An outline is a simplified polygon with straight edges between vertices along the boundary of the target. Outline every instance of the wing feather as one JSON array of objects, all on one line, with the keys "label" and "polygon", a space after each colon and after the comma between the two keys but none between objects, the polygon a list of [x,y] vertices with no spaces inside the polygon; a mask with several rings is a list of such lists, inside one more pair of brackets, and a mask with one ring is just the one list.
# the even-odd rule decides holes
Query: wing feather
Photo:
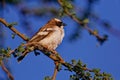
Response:
[{"label": "wing feather", "polygon": [[54,32],[55,31],[51,28],[46,28],[44,27],[42,28],[31,38],[29,42],[37,42],[45,38]]}]

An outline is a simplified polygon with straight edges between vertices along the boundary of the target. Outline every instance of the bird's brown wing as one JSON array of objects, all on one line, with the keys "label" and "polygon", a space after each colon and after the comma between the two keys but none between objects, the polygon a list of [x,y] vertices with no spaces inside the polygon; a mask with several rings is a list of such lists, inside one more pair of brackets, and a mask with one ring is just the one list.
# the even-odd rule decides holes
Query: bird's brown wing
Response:
[{"label": "bird's brown wing", "polygon": [[31,38],[29,42],[37,42],[45,38],[54,32],[54,30],[51,30],[46,27],[41,28],[32,38]]}]

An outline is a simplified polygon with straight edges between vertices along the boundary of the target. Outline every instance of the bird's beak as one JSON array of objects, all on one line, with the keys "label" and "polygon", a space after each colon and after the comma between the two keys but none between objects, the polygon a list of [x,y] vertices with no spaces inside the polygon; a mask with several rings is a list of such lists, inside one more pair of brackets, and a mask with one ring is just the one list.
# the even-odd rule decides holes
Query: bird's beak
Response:
[{"label": "bird's beak", "polygon": [[63,26],[67,26],[67,24],[65,23],[63,23]]}]

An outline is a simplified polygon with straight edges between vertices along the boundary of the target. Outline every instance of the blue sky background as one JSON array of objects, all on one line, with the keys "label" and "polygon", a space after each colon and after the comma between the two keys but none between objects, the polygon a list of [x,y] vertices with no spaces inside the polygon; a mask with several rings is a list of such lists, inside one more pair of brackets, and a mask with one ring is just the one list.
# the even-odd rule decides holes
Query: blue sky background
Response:
[{"label": "blue sky background", "polygon": [[[68,39],[68,37],[72,32],[75,26],[74,27],[74,22],[71,20],[68,21],[66,17],[62,20],[68,25],[65,27],[65,31],[66,35],[62,43],[57,49],[57,50],[64,59],[64,60],[69,62],[73,59],[79,60],[79,59],[83,62],[87,64],[88,68],[100,68],[102,72],[103,71],[107,72],[113,75],[114,80],[119,80],[120,74],[120,36],[119,38],[112,35],[102,28],[99,28],[102,26],[97,25],[96,28],[98,28],[101,34],[107,33],[109,36],[108,41],[106,41],[103,45],[98,47],[96,46],[97,42],[95,37],[89,35],[89,33],[85,30],[83,30],[82,38],[73,42],[69,42]],[[52,60],[42,54],[39,56],[34,56],[34,54],[30,54],[19,64],[18,64],[15,58],[11,57],[9,63],[13,73],[13,75],[15,78],[15,80],[43,80],[45,76],[52,76],[54,67],[54,64]],[[100,0],[100,2],[94,5],[94,12],[96,12],[101,18],[106,20],[110,22],[113,26],[115,28],[120,31],[120,4],[119,6],[120,2],[119,0]],[[14,8],[8,8],[10,9],[9,14],[6,13],[7,11],[4,12],[7,14],[4,15],[5,19],[9,22],[18,22],[18,24],[19,25],[15,27],[22,32],[26,34],[25,31],[24,31],[20,28],[21,26],[19,23],[20,22],[19,17],[17,14],[17,10]],[[9,29],[5,28],[4,29],[6,37],[6,44],[4,45],[12,47],[12,49],[16,48],[23,40],[16,36],[15,40],[11,39],[11,32]],[[33,26],[33,30],[36,32],[39,28],[39,27],[44,25],[49,19],[47,17],[47,21],[43,16],[43,18],[34,20],[30,19],[31,23],[33,21],[34,23],[34,24],[30,26]],[[58,73],[56,80],[69,80],[69,75],[74,73],[72,73],[62,70]],[[0,74],[3,78],[2,70],[0,70]],[[9,6],[10,5],[6,6],[9,7]],[[80,3],[75,3],[78,4]]]}]

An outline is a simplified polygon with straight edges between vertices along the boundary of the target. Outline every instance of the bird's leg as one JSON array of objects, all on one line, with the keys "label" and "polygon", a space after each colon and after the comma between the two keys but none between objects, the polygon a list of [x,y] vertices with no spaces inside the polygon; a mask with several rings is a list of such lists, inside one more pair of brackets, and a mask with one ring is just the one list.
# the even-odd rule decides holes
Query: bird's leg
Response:
[{"label": "bird's leg", "polygon": [[52,49],[48,48],[50,47],[44,46],[42,45],[37,42],[30,42],[32,43],[27,43],[26,47],[27,46],[34,46],[34,49],[41,50],[39,51],[46,52],[51,52],[53,54],[50,54],[54,56],[58,59],[56,60],[60,62],[64,62],[64,61],[61,56],[60,56],[56,50]]},{"label": "bird's leg", "polygon": [[64,61],[61,56],[60,56],[56,50],[52,50],[52,53],[55,54],[56,57],[58,58],[59,62],[63,62]]}]

